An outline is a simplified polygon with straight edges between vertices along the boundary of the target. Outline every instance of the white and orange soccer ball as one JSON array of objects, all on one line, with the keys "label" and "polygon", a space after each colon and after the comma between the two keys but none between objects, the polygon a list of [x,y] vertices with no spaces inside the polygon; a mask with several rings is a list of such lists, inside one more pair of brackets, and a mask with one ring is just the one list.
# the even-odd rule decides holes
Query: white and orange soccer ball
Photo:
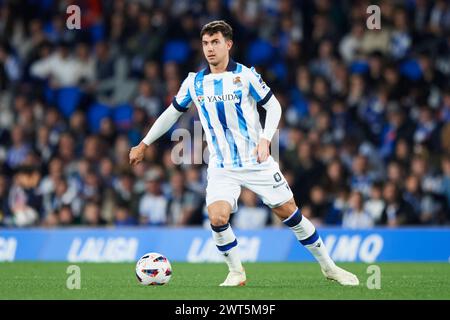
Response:
[{"label": "white and orange soccer ball", "polygon": [[136,265],[136,277],[140,284],[145,285],[163,285],[168,283],[170,279],[172,274],[172,270],[171,265],[168,259],[164,256],[158,253],[147,253],[141,257],[138,261]]}]

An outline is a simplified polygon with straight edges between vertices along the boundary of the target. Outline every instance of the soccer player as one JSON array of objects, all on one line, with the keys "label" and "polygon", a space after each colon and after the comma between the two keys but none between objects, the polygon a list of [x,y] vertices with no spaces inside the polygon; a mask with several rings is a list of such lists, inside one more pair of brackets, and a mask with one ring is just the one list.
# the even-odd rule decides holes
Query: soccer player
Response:
[{"label": "soccer player", "polygon": [[[299,242],[309,250],[318,262],[325,277],[336,281],[342,285],[359,285],[358,278],[353,274],[337,266],[330,257],[321,238],[310,221],[302,215],[294,200],[293,195],[277,163],[270,154],[269,149],[270,143],[277,129],[281,114],[281,106],[269,87],[255,70],[233,61],[230,57],[229,52],[233,44],[232,37],[232,28],[224,21],[213,21],[203,27],[200,34],[204,54],[209,66],[196,73],[189,73],[171,104],[159,117],[141,142],[130,150],[129,156],[131,166],[143,160],[145,148],[170,129],[180,116],[193,105],[197,108],[202,125],[206,135],[209,153],[208,174],[208,182],[206,192],[206,203],[212,230],[212,235],[218,249],[222,253],[230,271],[221,286],[234,286],[245,285],[246,275],[237,250],[238,243],[229,223],[230,214],[237,211],[237,203],[242,186],[254,191],[294,233]],[[267,110],[264,128],[260,124],[257,109],[257,105]]]}]

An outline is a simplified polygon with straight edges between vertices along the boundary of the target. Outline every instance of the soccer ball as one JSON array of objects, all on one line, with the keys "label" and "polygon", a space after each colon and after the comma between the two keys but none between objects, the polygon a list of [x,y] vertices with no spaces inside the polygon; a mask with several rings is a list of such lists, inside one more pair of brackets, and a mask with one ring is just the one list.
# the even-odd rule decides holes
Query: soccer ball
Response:
[{"label": "soccer ball", "polygon": [[158,253],[147,253],[138,260],[135,271],[137,279],[141,285],[163,285],[169,282],[172,274],[172,269],[170,263],[166,257]]}]

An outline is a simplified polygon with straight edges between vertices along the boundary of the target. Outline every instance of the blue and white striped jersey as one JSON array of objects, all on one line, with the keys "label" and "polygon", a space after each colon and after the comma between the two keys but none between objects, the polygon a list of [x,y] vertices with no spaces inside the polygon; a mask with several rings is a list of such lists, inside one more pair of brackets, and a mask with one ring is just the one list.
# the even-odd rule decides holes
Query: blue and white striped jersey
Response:
[{"label": "blue and white striped jersey", "polygon": [[272,92],[253,67],[249,68],[230,59],[226,72],[218,74],[211,73],[208,67],[196,73],[191,72],[182,84],[177,94],[173,100],[173,106],[180,111],[187,111],[193,102],[197,108],[202,125],[206,135],[209,153],[209,166],[221,168],[230,168],[249,167],[258,165],[253,151],[259,140],[262,130],[256,105],[263,105],[272,97]]}]

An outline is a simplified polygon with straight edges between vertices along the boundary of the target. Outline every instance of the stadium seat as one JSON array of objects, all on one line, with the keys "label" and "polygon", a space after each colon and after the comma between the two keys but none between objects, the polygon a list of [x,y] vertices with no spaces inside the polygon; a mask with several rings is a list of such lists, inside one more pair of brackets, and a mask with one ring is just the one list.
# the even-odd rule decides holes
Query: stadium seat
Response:
[{"label": "stadium seat", "polygon": [[422,72],[420,67],[417,61],[412,59],[404,62],[400,65],[400,74],[410,79],[411,80],[417,80],[421,78],[422,76]]},{"label": "stadium seat", "polygon": [[91,38],[92,43],[96,43],[103,40],[104,38],[105,32],[104,25],[101,23],[97,23],[92,26],[91,26],[89,30]]},{"label": "stadium seat", "polygon": [[364,74],[368,72],[369,70],[369,66],[367,62],[359,60],[357,61],[352,62],[349,69],[350,69],[350,73],[355,74]]},{"label": "stadium seat", "polygon": [[280,61],[276,61],[271,65],[269,69],[276,77],[279,81],[284,81],[287,77],[288,72],[286,66]]},{"label": "stadium seat", "polygon": [[270,43],[264,40],[256,40],[250,44],[247,55],[247,63],[251,65],[256,65],[265,64],[271,61],[273,57],[274,53],[274,49]]},{"label": "stadium seat", "polygon": [[302,116],[307,116],[308,112],[308,102],[306,98],[302,92],[296,88],[292,90],[291,89],[290,99],[291,97],[292,104],[295,109],[295,110],[299,116],[304,117]]},{"label": "stadium seat", "polygon": [[66,87],[58,90],[56,94],[57,97],[56,101],[58,108],[65,118],[69,118],[75,110],[79,104],[82,96],[81,90],[77,87]]},{"label": "stadium seat", "polygon": [[118,105],[118,106],[112,110],[112,119],[117,128],[121,130],[125,130],[130,128],[132,124],[133,111],[133,107],[131,105],[127,104]]},{"label": "stadium seat", "polygon": [[88,111],[87,118],[88,123],[91,131],[95,133],[99,132],[101,121],[102,119],[110,116],[111,112],[110,113],[110,109],[107,105],[99,104],[101,103],[97,103],[92,105],[91,105]]},{"label": "stadium seat", "polygon": [[45,84],[44,87],[43,92],[45,100],[48,104],[53,105],[55,104],[56,96],[56,91],[58,90],[53,89],[47,84]]},{"label": "stadium seat", "polygon": [[186,62],[187,58],[188,58],[190,53],[190,49],[189,45],[186,41],[180,40],[176,40],[172,41],[168,41],[164,47],[163,56],[163,61],[165,62],[174,61],[172,62],[182,63]]},{"label": "stadium seat", "polygon": [[49,36],[53,34],[54,32],[54,27],[52,23],[53,22],[48,22],[44,24],[43,29],[44,33],[48,35]]}]

